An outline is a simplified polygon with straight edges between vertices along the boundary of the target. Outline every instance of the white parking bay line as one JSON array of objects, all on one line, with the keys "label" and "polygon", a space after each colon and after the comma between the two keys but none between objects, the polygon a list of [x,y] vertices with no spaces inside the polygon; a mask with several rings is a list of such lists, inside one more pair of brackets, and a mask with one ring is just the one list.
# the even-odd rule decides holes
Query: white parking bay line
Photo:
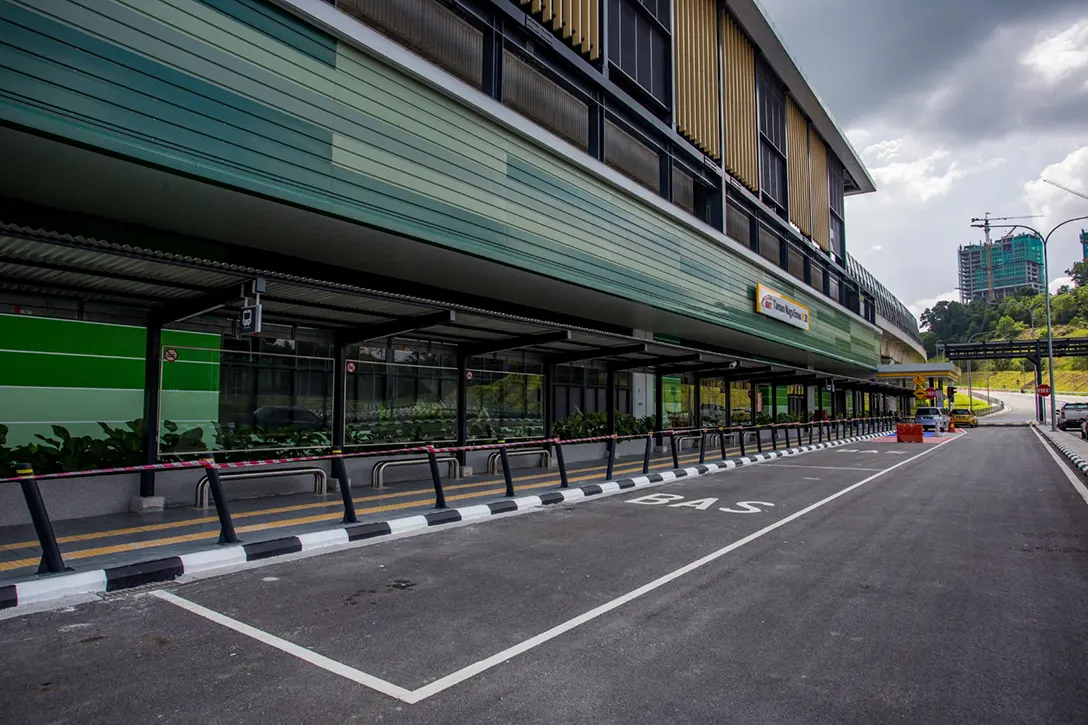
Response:
[{"label": "white parking bay line", "polygon": [[762,529],[676,570],[529,639],[411,692],[412,702],[417,702],[436,694],[580,626],[629,602],[662,587],[799,518],[894,470],[930,453],[955,439],[953,438],[936,445],[910,458],[901,461],[839,491]]},{"label": "white parking bay line", "polygon": [[773,468],[781,467],[813,469],[851,471],[857,471],[872,472],[884,470],[875,468],[836,467],[798,464],[789,464],[773,462],[768,464],[768,467]]},{"label": "white parking bay line", "polygon": [[296,657],[320,668],[405,702],[411,702],[411,691],[321,655],[256,628],[165,591],[152,591],[151,595],[175,605],[188,611]]},{"label": "white parking bay line", "polygon": [[325,670],[409,704],[414,704],[467,680],[666,585],[738,549],[888,473],[934,451],[959,438],[951,438],[884,469],[876,469],[874,474],[734,542],[655,580],[489,657],[478,661],[415,690],[409,690],[341,663],[180,597],[165,591],[153,591],[151,595],[296,657]]}]

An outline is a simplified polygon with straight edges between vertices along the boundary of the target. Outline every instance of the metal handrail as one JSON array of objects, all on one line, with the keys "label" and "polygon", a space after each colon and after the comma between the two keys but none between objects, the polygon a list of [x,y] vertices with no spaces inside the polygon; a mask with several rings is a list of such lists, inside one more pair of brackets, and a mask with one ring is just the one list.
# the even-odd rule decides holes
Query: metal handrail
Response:
[{"label": "metal handrail", "polygon": [[[380,489],[384,487],[384,470],[391,467],[426,464],[432,461],[430,456],[420,457],[396,459],[380,461],[373,468],[371,474],[371,484],[373,488]],[[439,456],[434,459],[439,464],[443,463],[449,465],[448,478],[460,478],[460,465],[456,456]]]},{"label": "metal handrail", "polygon": [[[550,468],[551,453],[546,449],[523,449],[506,452],[508,457],[521,456],[541,456],[541,468]],[[499,469],[499,463],[502,456],[501,451],[496,451],[488,455],[487,464],[488,473],[492,475],[497,474]]]},{"label": "metal handrail", "polygon": [[[306,468],[277,469],[258,471],[241,471],[237,473],[230,473],[224,472],[219,474],[221,480],[234,480],[268,478],[281,476],[302,475],[314,475],[314,495],[323,495],[327,493],[327,474],[323,469],[315,467]],[[195,491],[195,500],[194,507],[202,509],[209,509],[209,491],[210,477],[206,473],[198,482]]]}]

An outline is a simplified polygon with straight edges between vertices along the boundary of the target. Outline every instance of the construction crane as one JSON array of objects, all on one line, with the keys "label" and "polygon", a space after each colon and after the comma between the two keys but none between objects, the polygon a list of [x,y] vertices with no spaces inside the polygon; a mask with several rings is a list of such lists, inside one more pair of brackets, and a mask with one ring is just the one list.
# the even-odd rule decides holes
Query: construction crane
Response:
[{"label": "construction crane", "polygon": [[1079,197],[1088,200],[1088,195],[1074,190],[1058,183],[1047,179],[1043,179],[1044,182],[1049,184],[1055,187]]},{"label": "construction crane", "polygon": [[994,297],[992,267],[991,258],[991,222],[996,221],[1004,221],[1042,218],[1043,215],[1020,216],[1014,217],[991,217],[989,212],[986,212],[982,218],[971,218],[971,226],[977,228],[982,228],[984,231],[986,247],[987,291],[987,301],[992,302]]}]

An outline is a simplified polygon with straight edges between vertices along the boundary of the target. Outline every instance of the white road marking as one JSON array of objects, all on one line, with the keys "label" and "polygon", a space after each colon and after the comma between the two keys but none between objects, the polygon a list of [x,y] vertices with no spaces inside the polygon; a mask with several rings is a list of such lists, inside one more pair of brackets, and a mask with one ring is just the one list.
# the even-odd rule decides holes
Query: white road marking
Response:
[{"label": "white road marking", "polygon": [[805,480],[816,481],[820,480],[819,478],[811,477],[802,477],[804,481]]},{"label": "white road marking", "polygon": [[736,550],[890,472],[938,449],[944,445],[958,439],[954,438],[937,444],[918,454],[886,468],[762,529],[670,573],[520,643],[435,681],[412,692],[410,702],[417,702],[434,695],[506,661],[530,650],[686,575]]},{"label": "white road marking", "polygon": [[796,464],[773,463],[768,466],[774,468],[780,467],[795,468],[817,469],[830,470],[846,470],[871,472],[883,470],[882,469],[872,468],[827,466],[823,466]]},{"label": "white road marking", "polygon": [[746,514],[751,513],[763,513],[759,506],[764,506],[773,507],[775,504],[769,502],[753,501],[743,501],[736,504],[740,508],[736,509],[724,507],[718,510],[728,513]]},{"label": "white road marking", "polygon": [[303,660],[315,666],[405,702],[411,702],[412,692],[406,689],[323,656],[305,648],[282,639],[168,592],[159,590],[151,592],[151,595],[279,650]]},{"label": "white road marking", "polygon": [[1058,455],[1051,446],[1038,431],[1033,425],[1031,429],[1044,447],[1053,460],[1057,463],[1059,467],[1076,490],[1084,500],[1088,505],[1088,489],[1075,473],[1073,473],[1063,460]]},{"label": "white road marking", "polygon": [[326,657],[160,589],[149,593],[154,596],[335,674],[409,704],[417,703],[488,670],[693,572],[886,474],[934,451],[959,438],[950,438],[872,475],[678,569],[526,640],[436,680],[415,690],[409,690]]}]

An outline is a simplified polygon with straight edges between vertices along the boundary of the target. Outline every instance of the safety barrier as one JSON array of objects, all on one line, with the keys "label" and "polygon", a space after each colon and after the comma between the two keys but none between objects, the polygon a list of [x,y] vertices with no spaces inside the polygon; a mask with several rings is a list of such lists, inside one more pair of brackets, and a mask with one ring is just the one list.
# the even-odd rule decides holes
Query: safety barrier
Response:
[{"label": "safety barrier", "polygon": [[[373,468],[371,472],[371,487],[378,489],[384,488],[384,473],[387,468],[423,465],[429,465],[430,456],[420,457],[395,459],[379,461]],[[444,456],[436,458],[439,464],[445,463],[448,467],[448,478],[460,478],[460,467],[459,462],[455,456]]]},{"label": "safety barrier", "polygon": [[[540,457],[540,468],[550,468],[551,453],[545,448],[538,450],[524,450],[507,452],[508,457],[522,457],[533,456]],[[488,455],[487,464],[487,470],[490,475],[494,475],[498,473],[499,463],[501,453],[497,451]]]},{"label": "safety barrier", "polygon": [[[323,469],[314,467],[306,468],[277,469],[265,471],[241,472],[229,474],[221,474],[220,480],[239,480],[301,475],[312,475],[314,479],[314,495],[323,495],[327,493],[327,474]],[[206,473],[198,482],[195,490],[194,503],[195,508],[205,509],[209,508],[209,477]]]},{"label": "safety barrier", "polygon": [[[39,480],[158,470],[203,468],[205,473],[198,484],[196,499],[198,505],[207,506],[209,493],[220,523],[219,544],[233,544],[239,542],[222,486],[223,480],[305,474],[315,474],[315,493],[327,493],[327,479],[322,469],[306,468],[231,474],[221,471],[297,462],[329,460],[343,499],[344,523],[357,523],[357,518],[344,461],[352,458],[402,455],[425,451],[435,493],[435,509],[444,509],[446,505],[439,464],[452,457],[438,455],[487,450],[497,453],[502,466],[507,497],[516,496],[512,473],[509,464],[510,449],[540,446],[553,448],[559,469],[562,489],[570,486],[563,454],[564,446],[605,442],[608,450],[605,480],[611,480],[618,446],[621,441],[641,439],[645,441],[642,472],[648,474],[655,433],[625,436],[610,435],[564,440],[556,438],[517,442],[445,447],[426,446],[348,453],[335,448],[328,454],[237,462],[216,462],[212,453],[203,454],[199,460],[37,475],[29,464],[16,464],[16,476],[0,479],[0,483],[19,481],[43,554],[38,574],[65,572],[66,567],[38,485]],[[758,451],[762,451],[764,430],[771,430],[771,444],[777,448],[778,432],[781,431],[789,448],[792,430],[796,432],[796,445],[802,445],[802,429],[806,430],[811,444],[815,427],[820,441],[878,432],[891,429],[893,418],[883,416],[859,419],[745,426],[697,428],[664,431],[670,438],[674,468],[679,468],[677,437],[696,433],[700,443],[700,463],[705,462],[708,440],[717,440],[723,461],[727,457],[726,438],[736,434],[742,457],[747,455],[745,437],[753,434]],[[423,463],[422,458],[400,459],[379,462],[386,468],[398,462]],[[515,455],[539,455],[547,449],[519,452]]]}]

